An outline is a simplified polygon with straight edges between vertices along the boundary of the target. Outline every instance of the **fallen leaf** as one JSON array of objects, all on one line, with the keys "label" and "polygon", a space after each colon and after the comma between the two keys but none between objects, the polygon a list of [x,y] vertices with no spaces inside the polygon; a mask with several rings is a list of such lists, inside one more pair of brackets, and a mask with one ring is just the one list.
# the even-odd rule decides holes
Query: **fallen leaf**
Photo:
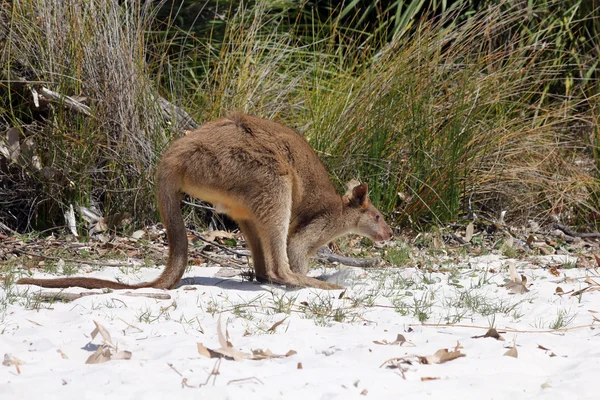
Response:
[{"label": "fallen leaf", "polygon": [[504,286],[508,289],[510,293],[515,294],[522,294],[528,292],[529,290],[527,287],[527,278],[523,275],[519,276],[516,270],[516,267],[514,263],[510,263],[509,266],[510,279]]},{"label": "fallen leaf", "polygon": [[472,222],[471,222],[467,225],[466,229],[465,236],[464,240],[467,242],[470,242],[473,236],[474,230],[474,226]]},{"label": "fallen leaf", "polygon": [[559,294],[560,293],[564,293],[563,289],[561,287],[557,286],[555,290],[555,293]]},{"label": "fallen leaf", "polygon": [[111,360],[111,352],[109,348],[105,346],[99,346],[95,352],[91,355],[88,358],[85,363],[86,364],[96,364],[103,363]]},{"label": "fallen leaf", "polygon": [[297,367],[297,369],[303,369],[303,366],[301,362],[298,362]]},{"label": "fallen leaf", "polygon": [[381,345],[399,345],[401,346],[408,341],[406,339],[402,334],[398,334],[396,340],[392,342],[388,342],[385,338],[381,341],[373,341],[373,343]]},{"label": "fallen leaf", "polygon": [[552,266],[551,268],[550,266],[549,272],[553,275],[557,277],[561,276],[560,275],[560,273],[556,267],[557,266]]},{"label": "fallen leaf", "polygon": [[421,381],[429,381],[440,380],[440,378],[438,377],[421,377]]},{"label": "fallen leaf", "polygon": [[203,238],[210,241],[214,241],[219,238],[220,239],[229,239],[234,238],[234,234],[230,232],[219,230],[213,230],[215,231],[210,231],[204,234],[203,233]]},{"label": "fallen leaf", "polygon": [[489,328],[487,332],[483,335],[479,335],[471,337],[473,338],[486,338],[490,337],[496,339],[500,341],[505,341],[505,339],[499,334],[495,328]]},{"label": "fallen leaf", "polygon": [[93,321],[96,326],[92,332],[91,331],[91,335],[92,341],[95,337],[99,332],[105,342],[113,346],[112,339],[110,335],[106,329],[96,321],[95,320]]},{"label": "fallen leaf", "polygon": [[131,237],[135,239],[140,239],[144,236],[146,232],[143,230],[138,230],[132,233]]},{"label": "fallen leaf", "polygon": [[433,355],[423,356],[418,356],[419,361],[423,364],[439,364],[456,359],[456,358],[465,357],[466,355],[457,350],[453,351],[449,351],[448,349],[441,349],[437,351]]},{"label": "fallen leaf", "polygon": [[210,350],[200,343],[197,343],[197,349],[199,354],[208,358],[212,358]]},{"label": "fallen leaf", "polygon": [[11,355],[10,353],[5,353],[2,365],[10,367],[12,365],[14,365],[17,372],[18,374],[22,373],[19,366],[23,364],[24,364],[24,362]]},{"label": "fallen leaf", "polygon": [[507,351],[504,354],[504,356],[515,357],[513,358],[518,358],[518,353],[515,345],[514,347],[512,347]]},{"label": "fallen leaf", "polygon": [[287,316],[281,320],[273,324],[268,330],[268,332],[273,333],[275,332],[276,328],[282,324],[287,318]]}]

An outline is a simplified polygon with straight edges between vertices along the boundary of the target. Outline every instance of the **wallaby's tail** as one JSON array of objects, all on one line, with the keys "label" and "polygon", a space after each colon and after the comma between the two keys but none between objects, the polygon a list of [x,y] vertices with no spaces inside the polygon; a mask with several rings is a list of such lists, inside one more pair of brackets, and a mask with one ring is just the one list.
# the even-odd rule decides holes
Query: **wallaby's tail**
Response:
[{"label": "wallaby's tail", "polygon": [[173,288],[180,280],[185,270],[187,263],[187,237],[185,227],[180,208],[180,199],[179,194],[182,176],[174,167],[168,164],[166,157],[159,165],[157,176],[157,193],[159,209],[163,223],[166,228],[169,245],[169,255],[166,267],[160,276],[152,282],[135,285],[130,285],[102,279],[78,277],[47,279],[23,278],[18,280],[16,284],[31,284],[49,288],[81,287],[91,289],[109,288],[114,289],[134,289],[148,287],[167,289]]}]

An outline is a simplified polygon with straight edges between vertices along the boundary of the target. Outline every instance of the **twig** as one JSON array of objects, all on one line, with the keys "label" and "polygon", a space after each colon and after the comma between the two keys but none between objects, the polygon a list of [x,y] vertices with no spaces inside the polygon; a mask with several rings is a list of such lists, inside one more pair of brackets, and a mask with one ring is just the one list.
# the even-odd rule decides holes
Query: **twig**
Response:
[{"label": "twig", "polygon": [[231,380],[227,382],[227,386],[228,385],[235,383],[239,383],[247,381],[256,381],[262,385],[264,385],[264,384],[259,378],[255,377],[247,377],[249,378],[244,378]]},{"label": "twig", "polygon": [[[86,296],[109,294],[104,292],[84,292],[76,293],[60,291],[61,292],[49,291],[44,292],[40,291],[34,295],[37,299],[42,300],[49,300],[54,301],[58,300],[65,301],[73,301]],[[122,293],[122,295],[134,297],[145,297],[162,300],[168,300],[172,298],[169,294],[161,293],[143,293],[125,292],[127,293]]]},{"label": "twig", "polygon": [[[498,328],[498,331],[503,331],[515,333],[559,333],[578,329],[592,327],[592,326],[596,327],[599,325],[593,324],[587,324],[585,325],[580,325],[572,327],[566,328],[546,330],[521,330],[504,327],[505,328]],[[422,324],[407,324],[410,326],[436,327],[451,328],[455,327],[460,328],[483,329],[487,330],[491,327],[487,326],[477,326],[473,325],[453,324],[442,324],[424,323]]]},{"label": "twig", "polygon": [[179,107],[173,104],[161,96],[159,96],[158,100],[162,110],[165,115],[171,118],[172,121],[176,124],[179,129],[184,130],[192,130],[197,129],[199,125],[186,111]]},{"label": "twig", "polygon": [[93,117],[93,115],[89,106],[85,105],[78,101],[70,97],[53,91],[49,89],[44,87],[40,87],[39,91],[42,96],[49,100],[53,100],[61,103],[65,105],[66,107],[82,113],[88,116]]},{"label": "twig", "polygon": [[600,238],[600,233],[592,232],[594,233],[579,233],[574,231],[568,227],[564,225],[558,223],[554,223],[553,227],[562,231],[566,234],[570,236],[582,238]]},{"label": "twig", "polygon": [[140,332],[143,332],[143,330],[135,326],[130,324],[121,318],[119,317],[117,318],[120,320],[128,326],[137,330]]},{"label": "twig", "polygon": [[63,260],[64,262],[68,262],[80,264],[96,265],[108,267],[136,266],[132,263],[108,263],[99,261],[95,261],[87,260],[86,261],[73,259],[64,258],[60,257],[43,255],[43,254],[36,253],[25,251],[21,249],[14,249],[13,251],[21,254],[28,255],[33,257],[37,257],[54,260]]},{"label": "twig", "polygon": [[367,268],[376,266],[379,264],[379,260],[375,258],[365,258],[363,259],[347,257],[338,255],[325,248],[321,248],[317,253],[316,258],[321,262],[338,262],[347,266]]},{"label": "twig", "polygon": [[126,292],[121,294],[125,296],[136,297],[146,297],[161,300],[167,300],[172,299],[170,295],[166,293],[149,293],[129,292]]},{"label": "twig", "polygon": [[231,254],[240,256],[244,257],[248,257],[251,255],[249,251],[240,251],[234,250],[228,247],[215,242],[204,238],[200,233],[194,230],[189,230],[202,241],[217,247]]},{"label": "twig", "polygon": [[80,298],[87,296],[105,294],[101,292],[83,292],[77,293],[65,292],[61,292],[47,291],[45,292],[41,292],[35,293],[34,297],[39,300],[44,301],[44,300],[55,301],[59,300],[62,301],[73,301]]}]

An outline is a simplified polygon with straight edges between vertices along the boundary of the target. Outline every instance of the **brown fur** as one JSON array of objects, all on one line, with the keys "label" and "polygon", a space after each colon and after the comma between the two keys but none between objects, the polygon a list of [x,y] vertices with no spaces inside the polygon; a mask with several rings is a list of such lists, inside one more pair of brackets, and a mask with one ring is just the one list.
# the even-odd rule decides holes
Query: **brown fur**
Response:
[{"label": "brown fur", "polygon": [[17,283],[53,287],[111,288],[116,289],[150,287],[171,289],[180,281],[187,264],[187,236],[180,208],[180,191],[212,203],[219,212],[225,212],[238,222],[250,249],[257,278],[286,285],[330,289],[336,289],[341,287],[306,276],[309,268],[307,258],[333,239],[350,232],[369,237],[377,241],[390,239],[392,232],[379,212],[369,201],[367,184],[349,181],[345,195],[338,195],[328,176],[326,169],[304,138],[291,129],[272,121],[240,114],[234,114],[229,117],[207,123],[188,135],[175,141],[163,155],[157,171],[157,195],[160,214],[167,231],[169,254],[167,266],[157,279],[146,284],[130,285],[94,278],[20,279]]}]

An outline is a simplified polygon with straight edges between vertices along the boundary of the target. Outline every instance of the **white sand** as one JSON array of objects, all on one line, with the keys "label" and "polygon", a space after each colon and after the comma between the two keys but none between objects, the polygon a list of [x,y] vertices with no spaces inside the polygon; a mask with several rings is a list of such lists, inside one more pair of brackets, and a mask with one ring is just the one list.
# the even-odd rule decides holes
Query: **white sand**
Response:
[{"label": "white sand", "polygon": [[[417,399],[600,399],[600,323],[590,328],[594,316],[600,317],[600,291],[588,291],[581,296],[555,295],[557,285],[565,292],[586,288],[584,269],[560,269],[572,281],[560,283],[547,269],[520,262],[518,270],[533,284],[526,294],[508,294],[502,283],[508,276],[506,261],[492,255],[470,260],[470,270],[464,263],[457,280],[463,288],[449,285],[449,272],[431,273],[400,268],[383,271],[354,270],[345,280],[350,298],[364,297],[383,280],[387,289],[375,289],[374,305],[354,307],[351,299],[338,299],[340,291],[326,292],[307,289],[286,291],[279,287],[213,277],[218,268],[193,268],[185,274],[196,283],[169,292],[171,300],[123,296],[121,291],[81,298],[70,303],[49,303],[49,309],[33,309],[23,304],[9,305],[0,324],[0,357],[7,353],[22,362],[19,374],[15,365],[0,366],[0,399],[202,399],[236,399],[259,398],[311,399],[392,398]],[[235,348],[245,352],[266,348],[279,355],[294,349],[298,354],[280,359],[231,361],[222,359],[217,374],[206,381],[218,360],[198,355],[197,342],[218,349],[217,323],[219,314]],[[491,307],[515,305],[515,312],[485,316],[465,310],[458,327],[419,326],[414,304],[433,298],[433,306],[426,309],[429,323],[444,323],[458,313],[450,300],[466,291]],[[405,364],[404,380],[398,369],[379,368],[388,359],[410,355],[430,355],[443,348],[453,349],[459,342],[466,357],[435,365]],[[105,327],[120,350],[132,351],[132,359],[89,365],[84,363],[102,341],[99,335],[89,343],[95,320]],[[301,310],[303,302],[328,304],[346,314],[343,322],[309,317]],[[266,332],[274,323],[283,319],[286,313],[273,314],[274,299],[284,295],[294,300],[293,313],[272,333]],[[506,328],[525,332],[502,332],[505,341],[471,336],[483,335],[492,324],[500,331]],[[566,332],[547,332],[562,312],[569,321]],[[145,269],[125,280],[149,280],[158,273],[158,269]],[[114,267],[87,275],[111,279],[122,273]],[[412,345],[377,345],[374,341],[393,341],[401,333]],[[391,308],[394,297],[409,305],[405,316]],[[394,281],[399,277],[412,277],[417,284],[406,289]],[[514,341],[517,345],[518,358],[503,356]],[[485,275],[490,281],[468,292]],[[250,303],[257,307],[244,307],[233,313],[234,305]],[[17,288],[38,291],[37,287]],[[143,293],[162,291],[143,289]],[[0,300],[6,295],[0,288]]]}]

